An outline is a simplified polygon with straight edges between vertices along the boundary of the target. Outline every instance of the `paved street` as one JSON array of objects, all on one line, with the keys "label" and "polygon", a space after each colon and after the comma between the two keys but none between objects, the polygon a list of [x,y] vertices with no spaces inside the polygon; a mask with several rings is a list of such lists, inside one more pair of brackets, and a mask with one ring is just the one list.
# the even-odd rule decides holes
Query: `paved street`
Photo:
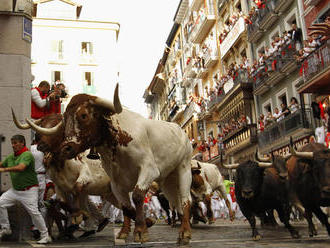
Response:
[{"label": "paved street", "polygon": [[[232,224],[230,221],[218,220],[214,225],[206,225],[204,224],[194,225],[192,231],[193,238],[189,247],[278,247],[285,247],[296,248],[304,247],[323,248],[330,247],[330,239],[326,233],[325,228],[318,224],[317,227],[320,234],[315,238],[308,238],[307,227],[306,222],[293,222],[293,225],[296,226],[303,238],[297,240],[293,240],[285,228],[281,226],[277,228],[258,228],[263,238],[260,242],[255,242],[251,240],[251,231],[247,222],[235,220]],[[77,248],[124,247],[175,247],[178,228],[171,228],[162,222],[157,224],[150,229],[150,241],[142,246],[132,242],[132,235],[130,235],[126,243],[119,242],[115,242],[114,236],[114,232],[118,231],[120,226],[113,224],[108,225],[102,232],[88,238],[70,242],[56,241],[48,245],[39,245],[34,241],[29,241],[20,243],[6,242],[0,243],[0,247],[18,247],[22,248],[33,247],[52,247],[56,248],[67,247]],[[81,233],[77,231],[76,236],[79,236]]]}]

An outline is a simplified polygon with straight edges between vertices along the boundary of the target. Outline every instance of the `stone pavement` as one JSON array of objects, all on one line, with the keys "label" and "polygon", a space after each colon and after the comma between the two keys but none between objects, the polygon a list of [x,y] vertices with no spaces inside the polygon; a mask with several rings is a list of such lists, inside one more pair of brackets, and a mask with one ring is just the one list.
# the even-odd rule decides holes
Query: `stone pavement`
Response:
[{"label": "stone pavement", "polygon": [[[299,248],[303,247],[320,248],[330,248],[330,239],[326,232],[325,227],[317,224],[319,235],[313,238],[308,238],[308,232],[306,222],[291,222],[299,231],[302,237],[301,239],[292,239],[289,233],[282,225],[276,228],[261,228],[258,224],[258,229],[263,238],[257,242],[251,240],[251,230],[248,222],[236,219],[233,223],[228,220],[217,220],[215,224],[211,225],[203,224],[193,225],[191,245],[184,247],[223,247],[227,248],[242,247],[280,247]],[[176,242],[178,234],[178,227],[172,228],[163,222],[160,222],[149,229],[150,242],[143,244],[132,243],[133,235],[131,233],[126,243],[120,242],[115,243],[114,232],[119,231],[120,225],[114,224],[110,224],[101,232],[84,239],[78,239],[74,241],[55,241],[51,244],[47,245],[39,245],[34,241],[27,241],[19,243],[11,242],[1,242],[0,247],[18,247],[22,248],[33,247],[45,247],[62,248],[66,247],[77,248],[95,248],[116,247],[120,248],[129,247],[160,247],[164,248],[171,247],[177,247]],[[82,234],[80,231],[74,234],[77,237]]]}]

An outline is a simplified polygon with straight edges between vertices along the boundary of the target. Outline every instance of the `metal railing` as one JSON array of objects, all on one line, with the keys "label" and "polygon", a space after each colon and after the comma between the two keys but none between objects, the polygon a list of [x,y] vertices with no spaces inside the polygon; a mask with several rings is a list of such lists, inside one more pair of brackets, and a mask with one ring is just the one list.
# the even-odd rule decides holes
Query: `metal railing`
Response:
[{"label": "metal railing", "polygon": [[294,70],[298,69],[299,68],[298,63],[295,58],[294,55],[296,51],[293,44],[291,43],[282,48],[282,49],[278,54],[268,58],[265,62],[265,65],[261,67],[260,65],[257,70],[257,72],[256,70],[252,76],[253,77],[255,81],[254,88],[256,89],[263,85],[265,82],[269,82],[268,80],[272,78],[272,74],[275,73],[279,73],[286,68],[289,63],[294,63],[295,65]]},{"label": "metal railing", "polygon": [[273,142],[277,141],[279,139],[290,136],[290,134],[298,129],[305,128],[311,128],[312,119],[310,110],[306,110],[304,113],[301,109],[294,113],[289,115],[279,122],[275,122],[271,124],[258,134],[258,143],[259,147],[261,147],[269,145]]},{"label": "metal railing", "polygon": [[308,81],[316,75],[323,71],[325,69],[329,67],[330,63],[330,40],[328,40],[328,41],[313,52],[305,59],[302,61],[301,68],[302,73],[304,82]]}]

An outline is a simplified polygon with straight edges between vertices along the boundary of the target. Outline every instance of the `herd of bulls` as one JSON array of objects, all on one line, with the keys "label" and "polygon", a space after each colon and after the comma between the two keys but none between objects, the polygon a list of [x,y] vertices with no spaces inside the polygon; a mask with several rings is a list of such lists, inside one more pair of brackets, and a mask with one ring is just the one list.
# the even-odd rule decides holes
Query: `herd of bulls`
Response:
[{"label": "herd of bulls", "polygon": [[[176,210],[180,216],[181,224],[178,241],[179,244],[188,244],[191,238],[191,230],[190,219],[192,206],[199,201],[206,202],[208,222],[212,224],[213,216],[210,202],[212,192],[218,191],[225,200],[231,217],[234,216],[227,198],[221,175],[216,166],[192,160],[192,147],[186,134],[177,124],[161,121],[147,119],[122,107],[119,98],[117,84],[113,102],[84,94],[77,95],[72,98],[63,115],[50,115],[35,121],[27,120],[26,124],[19,123],[13,111],[13,120],[19,129],[32,129],[43,136],[37,148],[47,154],[47,172],[55,183],[58,196],[65,201],[69,194],[73,194],[80,208],[89,213],[95,213],[88,203],[88,195],[100,195],[124,212],[124,224],[117,238],[125,239],[130,231],[130,219],[135,220],[134,238],[135,242],[148,242],[148,227],[153,226],[154,220],[145,217],[143,207],[145,194],[153,182],[157,183],[172,209]],[[291,143],[291,154],[286,157],[272,156],[268,159],[256,157],[254,161],[247,161],[241,164],[221,165],[228,169],[236,169],[235,180],[235,193],[240,209],[251,225],[253,240],[261,239],[256,227],[255,215],[262,220],[271,219],[275,222],[273,210],[277,211],[279,217],[294,238],[300,238],[298,231],[290,225],[289,218],[292,205],[296,206],[304,215],[308,222],[310,237],[317,234],[312,219],[313,212],[330,234],[330,227],[327,215],[321,210],[320,206],[330,206],[330,150],[321,144],[310,143],[297,152]],[[96,149],[102,160],[89,160],[84,153],[89,149]],[[93,220],[102,223],[101,216],[95,216]],[[131,205],[130,194],[135,205]]]}]

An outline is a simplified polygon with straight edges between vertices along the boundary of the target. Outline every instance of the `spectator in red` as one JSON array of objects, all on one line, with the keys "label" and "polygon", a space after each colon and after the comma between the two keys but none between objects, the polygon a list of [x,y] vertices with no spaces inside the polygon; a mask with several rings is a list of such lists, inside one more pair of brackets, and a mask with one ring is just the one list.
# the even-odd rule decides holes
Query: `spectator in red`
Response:
[{"label": "spectator in red", "polygon": [[54,98],[55,97],[55,93],[54,92],[48,95],[49,89],[50,91],[50,86],[48,82],[46,81],[41,81],[39,85],[31,90],[31,118],[36,119],[38,119],[48,114],[48,110],[50,99]]},{"label": "spectator in red", "polygon": [[259,120],[259,129],[261,132],[264,131],[264,125],[265,127],[264,122],[264,115],[262,114],[260,114],[259,118],[258,122]]}]

